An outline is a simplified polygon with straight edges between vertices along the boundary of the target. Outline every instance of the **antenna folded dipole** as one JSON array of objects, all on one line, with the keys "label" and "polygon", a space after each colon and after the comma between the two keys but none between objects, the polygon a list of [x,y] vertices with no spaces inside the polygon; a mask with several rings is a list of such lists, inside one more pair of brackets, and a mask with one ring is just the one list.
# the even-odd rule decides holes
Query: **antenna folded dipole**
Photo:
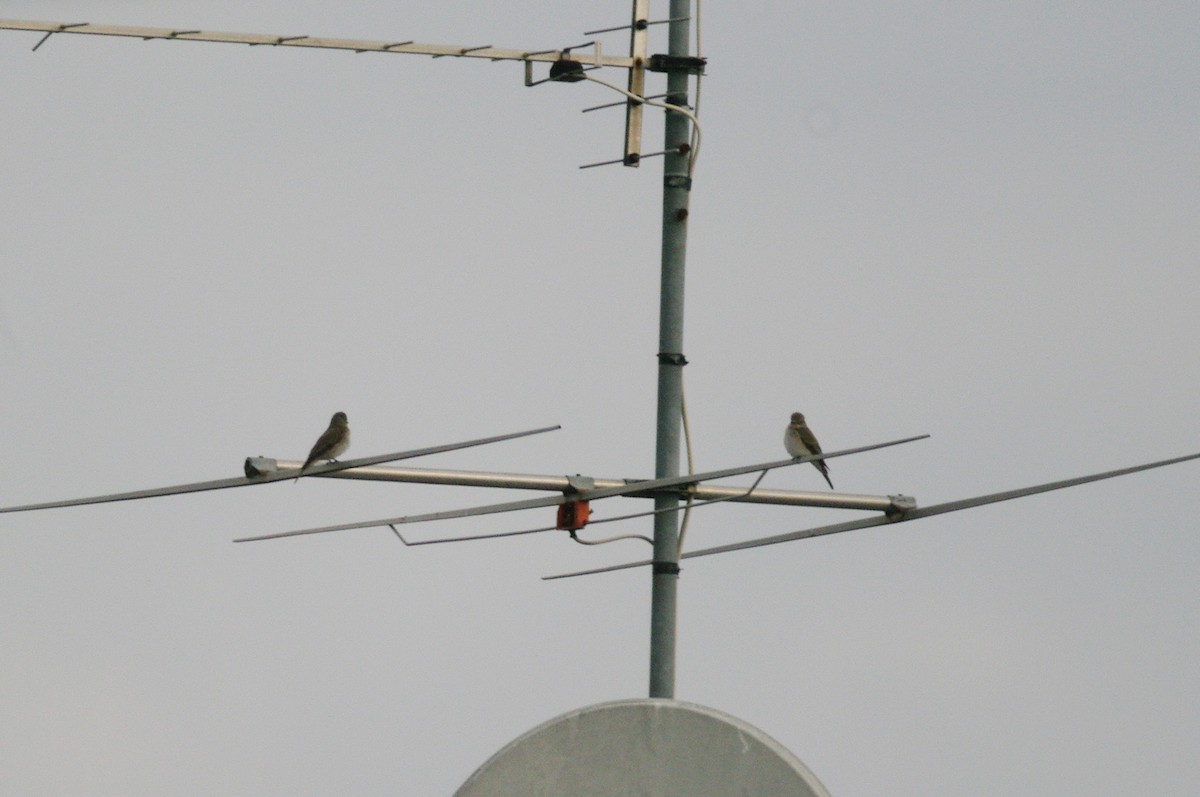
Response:
[{"label": "antenna folded dipole", "polygon": [[[1000,492],[902,511],[896,514],[839,523],[682,553],[680,559],[693,558],[811,538],[884,525],[889,525],[1029,496],[1117,477],[1200,458],[1200,453],[1197,453],[1151,463]],[[553,580],[608,572],[652,565],[651,559],[543,577],[543,580]]]}]

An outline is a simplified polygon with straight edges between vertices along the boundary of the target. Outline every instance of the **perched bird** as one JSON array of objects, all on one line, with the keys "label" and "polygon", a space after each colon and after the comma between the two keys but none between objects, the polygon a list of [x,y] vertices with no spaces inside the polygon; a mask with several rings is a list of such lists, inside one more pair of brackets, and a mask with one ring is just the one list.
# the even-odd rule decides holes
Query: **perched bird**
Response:
[{"label": "perched bird", "polygon": [[307,468],[319,460],[333,461],[348,448],[350,441],[350,433],[346,413],[338,412],[333,415],[329,426],[316,441],[307,458],[297,475],[297,481]]},{"label": "perched bird", "polygon": [[[796,412],[791,415],[791,421],[785,432],[784,441],[785,447],[789,455],[796,457],[822,454],[822,449],[814,434],[806,424],[803,414]],[[812,462],[828,483],[831,489],[835,489],[828,475],[828,466],[824,460],[817,460]]]}]

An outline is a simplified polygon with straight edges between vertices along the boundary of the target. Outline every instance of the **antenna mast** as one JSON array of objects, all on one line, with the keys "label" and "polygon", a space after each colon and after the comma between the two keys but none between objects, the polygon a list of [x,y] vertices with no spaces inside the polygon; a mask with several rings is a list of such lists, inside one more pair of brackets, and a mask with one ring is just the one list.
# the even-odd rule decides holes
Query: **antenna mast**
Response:
[{"label": "antenna mast", "polygon": [[[665,118],[660,311],[658,365],[656,479],[679,475],[682,392],[684,296],[685,260],[691,183],[689,142],[690,120],[681,113],[667,113]],[[677,588],[679,569],[678,512],[665,512],[655,515],[652,587],[649,697],[674,698],[676,640]],[[690,0],[670,0],[666,104],[684,107],[688,105],[689,71],[683,63],[689,54]],[[678,506],[679,496],[665,495],[656,498],[655,509],[664,510]]]}]

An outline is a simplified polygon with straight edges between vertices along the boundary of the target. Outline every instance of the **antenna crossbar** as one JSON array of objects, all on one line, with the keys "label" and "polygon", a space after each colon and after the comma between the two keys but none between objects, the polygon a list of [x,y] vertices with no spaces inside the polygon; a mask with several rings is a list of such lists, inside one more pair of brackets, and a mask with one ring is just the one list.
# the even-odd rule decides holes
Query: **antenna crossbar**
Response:
[{"label": "antenna crossbar", "polygon": [[[442,57],[478,58],[494,61],[551,62],[559,60],[567,48],[536,51],[462,45],[426,44],[411,42],[378,41],[305,36],[284,36],[273,34],[237,33],[81,23],[70,23],[0,19],[0,30],[30,31],[46,34],[75,34],[139,38],[145,40],[195,41],[317,49],[345,50],[360,53],[365,52],[402,53]],[[598,51],[579,58],[589,64],[630,69],[634,66],[634,59],[628,56],[605,55]]]},{"label": "antenna crossbar", "polygon": [[[371,466],[312,474],[320,477],[430,484],[566,492],[571,491],[573,477],[565,476],[387,466]],[[758,489],[750,494],[742,487],[703,483],[671,489],[681,495],[689,495],[699,501],[726,500],[750,503],[852,509],[891,513],[907,511],[916,507],[915,499],[907,496],[882,496],[821,491],[815,492]],[[246,460],[246,471],[261,475],[294,474],[303,463],[298,461],[253,457]],[[593,488],[636,488],[640,479],[591,478]],[[656,491],[628,493],[627,497],[653,498]]]},{"label": "antenna crossbar", "polygon": [[767,471],[799,464],[865,452],[925,439],[929,435],[921,435],[866,446],[751,465],[677,476],[665,477],[604,488],[591,487],[580,489],[573,485],[571,492],[560,495],[429,513],[338,524],[235,539],[235,542],[257,541],[368,528],[471,517],[561,505],[571,501],[588,501],[611,497],[653,493],[663,494],[678,488],[686,488],[703,482],[761,471]]}]

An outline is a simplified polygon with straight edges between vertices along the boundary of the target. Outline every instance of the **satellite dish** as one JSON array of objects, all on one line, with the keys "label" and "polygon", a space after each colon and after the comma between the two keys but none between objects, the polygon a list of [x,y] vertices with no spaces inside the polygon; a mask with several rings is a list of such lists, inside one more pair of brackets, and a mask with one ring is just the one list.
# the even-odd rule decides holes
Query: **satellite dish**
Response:
[{"label": "satellite dish", "polygon": [[704,706],[667,699],[646,698],[609,702],[578,709],[538,726],[507,745],[486,762],[457,790],[455,797],[611,797],[615,795],[713,797],[830,797],[826,789],[799,759],[771,737],[742,720]]}]

